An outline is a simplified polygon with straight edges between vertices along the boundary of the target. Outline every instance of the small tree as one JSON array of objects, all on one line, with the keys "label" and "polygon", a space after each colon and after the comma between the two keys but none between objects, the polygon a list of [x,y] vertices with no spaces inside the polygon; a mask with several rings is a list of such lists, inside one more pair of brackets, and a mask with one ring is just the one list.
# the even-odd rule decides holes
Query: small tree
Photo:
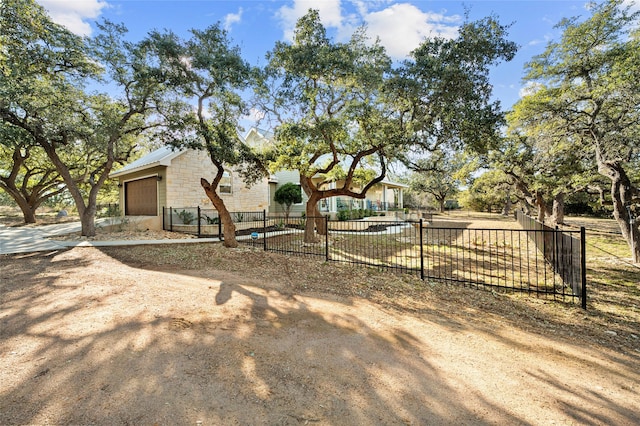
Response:
[{"label": "small tree", "polygon": [[219,214],[223,229],[225,247],[233,248],[237,246],[234,221],[219,193],[219,185],[226,171],[233,167],[243,179],[246,185],[251,185],[267,175],[260,160],[250,147],[244,144],[238,133],[238,120],[248,112],[240,92],[248,87],[252,78],[252,67],[243,60],[237,47],[233,47],[225,31],[216,23],[203,31],[191,30],[191,38],[185,41],[170,31],[151,33],[149,47],[154,53],[158,66],[157,72],[165,78],[167,88],[176,100],[168,109],[161,111],[169,128],[160,135],[169,145],[178,148],[187,148],[205,151],[211,160],[213,178],[210,182],[202,176],[200,183],[206,194]]},{"label": "small tree", "polygon": [[288,219],[290,210],[292,204],[302,203],[302,198],[301,187],[293,183],[286,183],[286,184],[277,189],[275,193],[274,200],[281,205],[282,205],[285,211],[285,218]]}]

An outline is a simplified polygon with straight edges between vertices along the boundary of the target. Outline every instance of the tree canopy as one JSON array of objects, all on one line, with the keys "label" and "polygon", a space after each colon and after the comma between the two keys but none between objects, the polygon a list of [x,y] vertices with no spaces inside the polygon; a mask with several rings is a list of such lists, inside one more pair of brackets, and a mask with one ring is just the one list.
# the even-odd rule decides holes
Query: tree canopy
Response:
[{"label": "tree canopy", "polygon": [[[394,137],[396,119],[383,92],[386,73],[390,70],[391,61],[377,42],[369,43],[362,30],[356,31],[347,43],[338,43],[330,40],[316,10],[311,10],[297,22],[293,44],[278,42],[268,56],[269,63],[264,73],[264,79],[258,95],[261,106],[275,122],[275,159],[270,166],[272,170],[282,169],[299,170],[301,186],[309,198],[305,214],[310,218],[319,216],[317,205],[321,199],[340,195],[363,199],[366,191],[385,178],[388,158],[393,155],[394,145],[398,139]],[[356,189],[353,182],[365,166],[375,171],[371,178]],[[304,241],[314,241],[314,220],[308,220]],[[326,184],[336,173],[342,178],[331,189]]]},{"label": "tree canopy", "polygon": [[[262,106],[276,122],[276,148],[277,158],[271,167],[299,170],[302,186],[309,198],[306,213],[310,217],[318,214],[316,207],[320,199],[341,195],[362,199],[371,187],[385,178],[389,162],[402,160],[412,165],[418,157],[445,144],[452,149],[470,147],[482,151],[496,138],[498,127],[504,121],[498,103],[490,101],[491,87],[488,81],[488,67],[513,57],[517,46],[505,39],[507,29],[492,18],[467,23],[461,27],[458,38],[451,40],[437,38],[425,40],[412,54],[412,58],[394,68],[382,46],[366,39],[364,29],[357,30],[347,44],[331,41],[320,21],[318,11],[311,10],[298,21],[293,43],[278,43],[268,56],[269,62],[265,75],[265,82],[259,94],[263,100]],[[305,241],[313,241],[313,224],[309,220]],[[360,184],[354,184],[360,170],[376,171],[367,178],[361,173]],[[325,176],[338,176],[330,187]]]},{"label": "tree canopy", "polygon": [[34,143],[30,135],[22,129],[4,124],[0,121],[0,174],[0,189],[4,190],[18,206],[22,212],[25,223],[36,223],[36,211],[41,204],[63,192],[66,188],[62,179],[41,148]]},{"label": "tree canopy", "polygon": [[640,149],[638,142],[640,134],[640,82],[637,77],[640,73],[640,39],[637,25],[640,12],[632,13],[622,0],[612,0],[599,4],[591,4],[591,17],[582,21],[577,18],[566,18],[557,26],[563,30],[561,41],[550,42],[545,52],[532,60],[528,65],[525,79],[532,84],[534,92],[521,100],[518,107],[519,117],[529,135],[535,135],[543,125],[550,134],[563,135],[553,144],[569,143],[572,152],[593,163],[599,173],[609,180],[614,217],[631,248],[634,261],[640,261],[640,235],[638,231],[638,221],[633,222],[630,212],[637,211],[640,200],[639,181],[634,177],[633,166],[638,164]]},{"label": "tree canopy", "polygon": [[171,95],[172,103],[160,111],[167,126],[160,136],[163,141],[176,148],[190,148],[207,152],[213,166],[211,183],[206,177],[201,177],[201,185],[219,214],[224,227],[224,244],[228,247],[236,247],[235,226],[223,199],[217,192],[219,184],[227,168],[234,168],[243,176],[245,183],[250,184],[265,176],[266,172],[260,160],[251,148],[244,144],[238,133],[238,120],[248,110],[240,92],[252,83],[254,71],[242,58],[239,49],[230,45],[226,32],[217,25],[213,25],[204,30],[192,30],[190,39],[184,41],[170,31],[152,32],[145,46],[152,51],[158,74],[162,76],[167,90]]},{"label": "tree canopy", "polygon": [[[0,117],[4,125],[20,129],[30,135],[33,142],[43,149],[61,177],[74,200],[82,222],[82,235],[94,235],[97,195],[115,164],[126,160],[135,145],[136,137],[154,124],[146,121],[159,100],[160,83],[147,67],[146,53],[142,46],[124,41],[125,27],[106,22],[99,25],[100,33],[94,39],[82,39],[51,20],[42,7],[31,0],[6,0],[0,6],[0,44],[2,48],[0,58]],[[109,83],[120,91],[119,96],[91,93],[85,88],[88,83],[96,80]]]}]

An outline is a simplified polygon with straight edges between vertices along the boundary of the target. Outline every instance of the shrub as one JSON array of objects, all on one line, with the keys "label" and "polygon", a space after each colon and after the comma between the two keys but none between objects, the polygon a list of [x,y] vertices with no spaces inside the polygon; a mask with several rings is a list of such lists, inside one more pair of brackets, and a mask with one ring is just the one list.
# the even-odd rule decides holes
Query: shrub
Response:
[{"label": "shrub", "polygon": [[351,217],[350,212],[347,210],[339,210],[337,214],[337,219],[340,221],[345,221],[350,219]]},{"label": "shrub", "polygon": [[183,224],[188,225],[189,225],[195,220],[195,216],[193,212],[185,210],[183,210],[179,212],[178,211],[177,215],[181,220]]},{"label": "shrub", "polygon": [[219,220],[218,216],[210,217],[204,213],[203,215],[208,225],[213,225],[218,224]]},{"label": "shrub", "polygon": [[278,203],[282,205],[285,211],[285,217],[288,218],[291,206],[293,204],[302,203],[302,194],[300,185],[289,182],[277,189],[274,196],[274,200]]}]

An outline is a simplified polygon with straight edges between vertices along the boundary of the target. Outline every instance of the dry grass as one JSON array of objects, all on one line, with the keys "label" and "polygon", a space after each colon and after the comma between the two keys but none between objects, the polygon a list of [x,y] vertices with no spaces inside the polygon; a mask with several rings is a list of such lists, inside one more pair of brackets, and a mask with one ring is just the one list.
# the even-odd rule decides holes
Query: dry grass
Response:
[{"label": "dry grass", "polygon": [[[558,303],[518,294],[503,295],[492,292],[479,291],[459,285],[447,285],[434,280],[421,281],[416,274],[402,274],[380,271],[374,268],[325,262],[322,256],[302,257],[262,252],[259,247],[242,246],[238,249],[228,250],[217,244],[198,244],[183,246],[145,246],[108,249],[113,255],[126,262],[150,268],[177,268],[194,271],[207,267],[233,272],[241,272],[252,278],[268,277],[285,281],[300,292],[318,292],[371,299],[384,305],[401,311],[419,309],[427,302],[444,312],[463,310],[499,316],[513,322],[514,326],[576,336],[591,337],[595,343],[640,352],[640,287],[638,266],[631,264],[629,250],[621,236],[614,234],[616,227],[615,221],[602,219],[568,218],[569,224],[587,226],[588,309],[584,311],[575,304]],[[487,228],[519,228],[512,218],[494,214],[460,212],[434,216],[431,227]],[[165,236],[141,235],[150,231],[125,232],[126,235],[100,231],[99,239],[169,238]],[[347,237],[338,236],[331,242],[334,250],[345,244]],[[324,247],[309,247],[304,249],[322,255]],[[5,217],[1,223],[14,223],[17,217]],[[52,221],[52,214],[47,214],[44,222]]]},{"label": "dry grass", "polygon": [[[178,247],[159,246],[109,249],[109,254],[126,263],[146,268],[195,270],[210,268],[244,274],[249,278],[265,278],[285,283],[301,293],[311,292],[369,299],[386,307],[401,312],[418,312],[424,309],[440,311],[444,315],[454,312],[465,312],[471,315],[488,315],[510,323],[515,327],[544,334],[555,334],[635,354],[640,353],[640,286],[637,279],[639,270],[623,258],[612,254],[604,255],[588,244],[588,310],[582,310],[578,305],[549,301],[519,294],[499,294],[495,292],[480,291],[460,285],[445,284],[434,280],[423,281],[416,275],[381,271],[375,268],[328,262],[319,257],[303,257],[264,252],[258,247],[243,246],[233,250],[226,249],[219,244],[198,244]],[[605,249],[611,253],[624,253],[624,242],[610,235]],[[601,237],[594,237],[596,243]]]}]

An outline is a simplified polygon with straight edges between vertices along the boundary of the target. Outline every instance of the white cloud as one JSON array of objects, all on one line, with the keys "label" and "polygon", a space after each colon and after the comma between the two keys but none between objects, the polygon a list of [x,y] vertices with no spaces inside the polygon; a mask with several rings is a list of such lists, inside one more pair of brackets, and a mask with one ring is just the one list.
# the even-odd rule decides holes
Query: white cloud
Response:
[{"label": "white cloud", "polygon": [[398,3],[380,11],[368,13],[364,16],[364,20],[367,25],[368,33],[374,37],[379,37],[381,42],[385,47],[389,55],[394,58],[404,58],[422,42],[426,38],[434,37],[453,38],[457,36],[458,26],[454,25],[462,20],[459,16],[447,16],[440,13],[424,12],[415,6],[407,3]]},{"label": "white cloud", "polygon": [[277,16],[281,21],[284,32],[284,38],[289,41],[293,40],[295,26],[298,19],[306,14],[309,9],[318,9],[322,24],[327,28],[341,28],[343,20],[341,10],[341,0],[317,0],[313,1],[307,0],[294,0],[293,6],[282,6],[278,11]]},{"label": "white cloud", "polygon": [[242,15],[243,13],[243,9],[239,7],[238,13],[231,13],[226,15],[224,19],[224,28],[226,31],[230,31],[233,24],[235,24],[241,22]]},{"label": "white cloud", "polygon": [[57,23],[64,26],[71,31],[76,34],[84,36],[91,34],[91,25],[85,20],[95,20],[101,13],[102,9],[108,6],[108,3],[102,0],[37,0],[48,12],[52,20]]},{"label": "white cloud", "polygon": [[523,98],[534,94],[538,91],[543,88],[542,84],[535,82],[528,82],[519,90],[519,94],[520,98]]},{"label": "white cloud", "polygon": [[448,38],[456,37],[459,24],[463,18],[456,15],[448,16],[443,13],[424,12],[414,5],[407,3],[396,3],[389,6],[389,1],[383,0],[353,0],[349,3],[354,11],[350,14],[346,14],[340,0],[294,0],[291,6],[284,6],[280,8],[277,15],[281,22],[286,40],[292,41],[297,20],[311,8],[318,9],[323,26],[328,29],[335,29],[338,40],[347,40],[356,28],[363,24],[367,26],[368,34],[373,38],[378,37],[390,56],[395,59],[402,59],[407,57],[425,38],[437,36]]},{"label": "white cloud", "polygon": [[542,39],[538,38],[534,39],[527,43],[528,46],[534,46],[542,44],[547,44],[554,39],[553,38],[550,34],[545,34]]}]

